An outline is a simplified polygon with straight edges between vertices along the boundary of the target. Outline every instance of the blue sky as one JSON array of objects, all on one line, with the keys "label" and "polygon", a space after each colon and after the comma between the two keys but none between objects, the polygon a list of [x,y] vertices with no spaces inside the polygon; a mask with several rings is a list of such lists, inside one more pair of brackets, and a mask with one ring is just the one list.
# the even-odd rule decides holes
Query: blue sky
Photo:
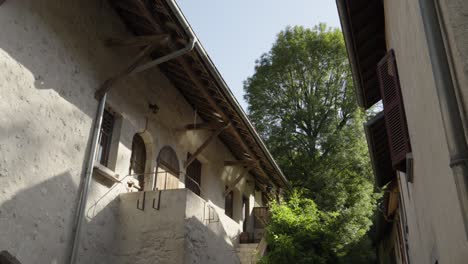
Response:
[{"label": "blue sky", "polygon": [[331,0],[213,0],[177,0],[179,5],[206,50],[238,100],[246,111],[247,105],[243,98],[243,81],[254,73],[255,60],[262,54],[269,51],[277,33],[289,25],[300,25],[308,27],[312,27],[317,24],[323,22],[332,27],[340,27],[335,1]]}]

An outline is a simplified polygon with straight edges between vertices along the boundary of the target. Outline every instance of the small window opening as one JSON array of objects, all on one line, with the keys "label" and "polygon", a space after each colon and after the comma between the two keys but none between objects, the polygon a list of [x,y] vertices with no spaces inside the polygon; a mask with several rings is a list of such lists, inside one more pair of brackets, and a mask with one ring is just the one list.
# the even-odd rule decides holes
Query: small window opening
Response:
[{"label": "small window opening", "polygon": [[179,165],[179,161],[175,152],[171,147],[165,145],[161,150],[158,156],[157,163],[158,164],[157,168],[157,172],[155,184],[155,189],[163,190],[172,189],[179,189],[179,172],[180,174]]},{"label": "small window opening", "polygon": [[130,174],[136,178],[138,182],[138,191],[144,191],[145,178],[146,156],[146,151],[145,144],[142,137],[140,135],[136,134],[133,139],[132,146],[132,151],[130,169]]},{"label": "small window opening", "polygon": [[248,218],[250,214],[249,204],[249,200],[247,197],[243,196],[242,199],[242,203],[243,211],[242,209],[243,215],[243,232],[247,232],[248,220]]},{"label": "small window opening", "polygon": [[[234,195],[233,191],[230,191],[225,197],[225,214],[231,218],[233,218],[233,209]],[[228,189],[227,185],[226,187],[226,191]]]},{"label": "small window opening", "polygon": [[112,135],[114,127],[115,119],[115,115],[106,109],[104,112],[103,117],[99,140],[99,144],[97,152],[96,160],[101,164],[108,167],[109,157],[112,139]]},{"label": "small window opening", "polygon": [[[202,164],[199,160],[195,159],[187,168],[186,172],[185,183],[186,188],[190,190],[199,196],[200,196],[201,192],[201,174]],[[186,159],[190,158],[191,154],[189,152]]]}]

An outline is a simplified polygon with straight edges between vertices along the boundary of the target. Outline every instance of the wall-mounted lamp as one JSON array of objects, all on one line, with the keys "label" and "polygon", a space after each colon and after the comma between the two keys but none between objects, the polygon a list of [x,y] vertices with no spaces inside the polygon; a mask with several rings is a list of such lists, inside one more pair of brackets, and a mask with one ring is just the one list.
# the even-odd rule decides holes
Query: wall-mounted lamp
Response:
[{"label": "wall-mounted lamp", "polygon": [[149,103],[148,108],[149,106],[150,111],[154,114],[157,114],[159,110],[159,107],[155,104]]}]

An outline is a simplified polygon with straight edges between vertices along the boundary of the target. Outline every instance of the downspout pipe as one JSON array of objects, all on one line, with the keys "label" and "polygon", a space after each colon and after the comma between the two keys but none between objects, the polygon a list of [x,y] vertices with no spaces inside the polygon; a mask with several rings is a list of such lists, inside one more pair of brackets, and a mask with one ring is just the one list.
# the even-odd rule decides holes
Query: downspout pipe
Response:
[{"label": "downspout pipe", "polygon": [[83,187],[81,188],[80,198],[78,202],[78,208],[73,228],[74,234],[71,254],[69,263],[75,263],[77,257],[82,225],[84,218],[89,189],[91,184],[92,175],[95,162],[99,136],[102,125],[102,121],[107,97],[107,93],[105,93],[100,99],[96,116],[94,124],[93,133],[90,150],[88,154],[88,159],[86,165],[86,169]]},{"label": "downspout pipe", "polygon": [[146,70],[156,66],[160,64],[175,58],[183,55],[193,50],[197,41],[196,37],[192,36],[191,36],[190,40],[184,48],[180,49],[169,54],[163,56],[145,64],[138,67],[133,70],[130,74],[135,74]]},{"label": "downspout pipe", "polygon": [[438,10],[440,11],[438,4],[438,0],[419,0],[419,3],[429,52],[442,117],[444,129],[450,157],[450,164],[455,180],[459,201],[462,211],[466,236],[468,237],[468,146],[464,131],[463,122],[460,108],[457,99],[454,85],[451,74],[449,61],[444,42],[444,36],[441,27],[442,25],[439,19]]},{"label": "downspout pipe", "polygon": [[[99,136],[102,125],[102,120],[104,112],[108,90],[100,99],[96,115],[92,140],[90,151],[88,154],[84,184],[80,194],[80,198],[78,202],[78,209],[73,227],[74,235],[69,264],[75,264],[79,250],[80,240],[81,234],[81,230],[85,216],[85,210],[88,198],[88,194],[91,183],[92,175],[95,162]],[[183,55],[193,50],[197,41],[197,37],[191,37],[189,41],[185,47],[156,59],[146,64],[140,66],[133,70],[130,74],[135,74],[144,71],[175,58]]]}]

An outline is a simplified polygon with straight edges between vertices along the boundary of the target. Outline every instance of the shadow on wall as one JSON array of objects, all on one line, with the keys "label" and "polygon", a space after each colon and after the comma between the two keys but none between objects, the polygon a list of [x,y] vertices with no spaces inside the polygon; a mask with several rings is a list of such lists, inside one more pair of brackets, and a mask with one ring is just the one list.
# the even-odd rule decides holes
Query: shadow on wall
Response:
[{"label": "shadow on wall", "polygon": [[[71,239],[71,224],[74,218],[74,212],[75,208],[69,206],[76,204],[75,190],[77,189],[69,173],[65,172],[46,181],[29,188],[21,190],[9,198],[5,197],[5,202],[0,204],[0,228],[1,232],[0,241],[0,250],[6,250],[18,258],[21,263],[66,263],[66,259]],[[62,196],[63,191],[69,193],[69,196]],[[0,196],[6,195],[4,189]]]},{"label": "shadow on wall", "polygon": [[[196,217],[191,217],[185,220],[185,244],[186,256],[185,263],[198,264],[215,264],[220,263],[231,264],[239,264],[239,259],[237,255],[236,250],[233,245],[226,241],[230,239],[226,233],[221,222],[203,223]],[[237,240],[238,236],[232,239]]]},{"label": "shadow on wall", "polygon": [[[45,0],[40,1],[6,1],[0,7],[0,23],[2,27],[2,35],[0,39],[0,68],[10,72],[6,79],[19,86],[23,90],[28,90],[30,86],[40,90],[54,90],[63,98],[74,105],[81,111],[90,117],[94,117],[97,102],[94,98],[94,92],[104,80],[114,75],[124,67],[125,63],[116,63],[116,50],[108,48],[103,44],[106,38],[124,34],[124,27],[106,1],[95,1],[91,0],[79,1]],[[127,56],[119,53],[120,61],[125,62]],[[50,97],[49,93],[42,93],[46,97]]]}]

